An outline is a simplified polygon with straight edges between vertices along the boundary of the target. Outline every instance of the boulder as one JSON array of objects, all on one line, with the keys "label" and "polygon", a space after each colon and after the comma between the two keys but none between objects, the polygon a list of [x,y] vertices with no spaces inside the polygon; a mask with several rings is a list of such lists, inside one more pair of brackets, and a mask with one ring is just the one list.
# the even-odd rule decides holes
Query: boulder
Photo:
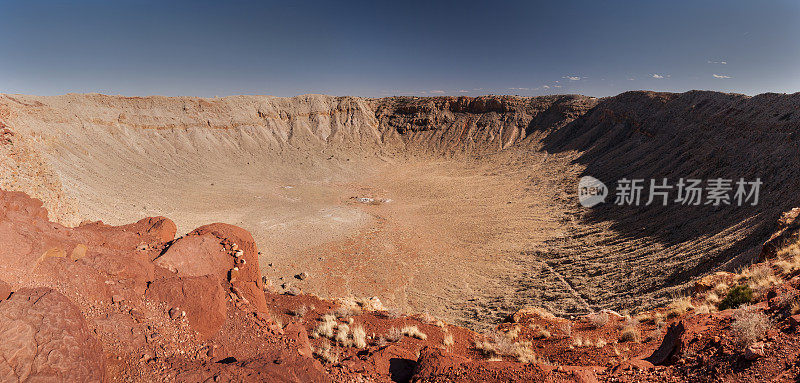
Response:
[{"label": "boulder", "polygon": [[[155,260],[156,264],[176,272],[180,276],[193,276],[212,275],[223,281],[230,281],[231,286],[241,292],[244,298],[253,305],[256,311],[267,311],[266,300],[263,293],[263,284],[258,261],[258,252],[252,235],[247,231],[236,226],[220,223],[215,223],[208,225],[202,226],[173,243],[162,255]],[[237,267],[235,278],[231,278],[231,270]],[[237,258],[246,261],[238,264],[234,263]]]},{"label": "boulder", "polygon": [[187,321],[193,330],[197,331],[202,339],[208,339],[214,336],[222,326],[226,318],[226,303],[225,292],[218,279],[209,275],[196,277],[188,276],[173,276],[158,279],[150,283],[145,294],[145,298],[164,302],[170,307],[185,313]]}]

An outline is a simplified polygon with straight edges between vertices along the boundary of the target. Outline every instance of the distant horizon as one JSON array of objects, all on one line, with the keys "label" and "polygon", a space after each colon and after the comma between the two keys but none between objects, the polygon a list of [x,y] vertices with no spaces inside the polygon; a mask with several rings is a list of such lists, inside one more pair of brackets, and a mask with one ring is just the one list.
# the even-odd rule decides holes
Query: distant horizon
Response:
[{"label": "distant horizon", "polygon": [[308,93],[299,94],[291,96],[280,96],[268,94],[235,94],[211,96],[181,95],[166,95],[158,94],[136,95],[103,93],[99,92],[72,92],[57,94],[51,94],[45,95],[41,94],[0,92],[1,95],[18,96],[51,97],[55,97],[73,95],[98,95],[112,97],[135,98],[163,97],[168,98],[201,98],[205,99],[239,97],[239,96],[256,97],[290,98],[308,96],[345,97],[365,98],[374,99],[398,97],[427,98],[441,98],[446,97],[451,98],[466,97],[470,98],[485,97],[505,97],[505,96],[526,98],[560,96],[579,96],[597,98],[609,98],[618,96],[625,93],[634,92],[649,92],[658,93],[681,94],[693,92],[705,92],[745,96],[749,98],[760,96],[767,94],[792,95],[800,93],[800,91],[788,93],[786,92],[766,92],[755,94],[747,94],[736,92],[726,92],[715,90],[693,89],[682,91],[661,91],[645,89],[631,89],[622,91],[616,94],[605,96],[596,96],[578,93],[555,93],[535,95],[503,94],[493,93],[470,95],[450,95],[446,94],[428,95],[416,96],[418,95],[405,95],[367,96],[340,94]]},{"label": "distant horizon", "polygon": [[286,97],[305,94],[335,94],[365,97],[508,94],[528,97],[549,94],[581,94],[594,97],[606,97],[637,89],[679,93],[695,89],[754,95],[768,92],[793,93],[800,91],[800,54],[795,38],[800,35],[800,2],[785,0],[756,1],[730,0],[647,2],[570,0],[561,2],[512,0],[489,3],[476,0],[396,3],[355,0],[338,3],[316,1],[294,2],[232,0],[223,3],[206,0],[161,2],[154,0],[84,0],[79,2],[6,0],[0,3],[0,92],[5,93],[50,95],[80,93],[213,97],[246,94]]}]

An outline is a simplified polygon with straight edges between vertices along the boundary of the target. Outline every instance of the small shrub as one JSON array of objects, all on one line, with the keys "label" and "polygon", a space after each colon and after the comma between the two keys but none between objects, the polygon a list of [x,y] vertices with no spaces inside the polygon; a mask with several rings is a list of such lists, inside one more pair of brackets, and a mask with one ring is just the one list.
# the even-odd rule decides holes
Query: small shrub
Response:
[{"label": "small shrub", "polygon": [[737,343],[743,346],[747,346],[763,338],[770,326],[769,318],[753,305],[745,305],[733,311],[733,322],[731,325],[732,332],[737,339]]},{"label": "small shrub", "polygon": [[724,310],[732,308],[736,308],[751,301],[753,297],[753,292],[751,288],[747,285],[740,285],[734,287],[730,289],[724,299],[720,302],[718,306],[719,310]]},{"label": "small shrub", "polygon": [[623,328],[620,334],[619,341],[622,342],[640,342],[640,333],[638,329],[633,326],[628,326]]}]

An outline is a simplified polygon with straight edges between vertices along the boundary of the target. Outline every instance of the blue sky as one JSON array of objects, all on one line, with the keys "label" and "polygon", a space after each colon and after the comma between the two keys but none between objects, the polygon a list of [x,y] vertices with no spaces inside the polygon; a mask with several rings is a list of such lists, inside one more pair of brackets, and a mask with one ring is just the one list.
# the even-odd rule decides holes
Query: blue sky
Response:
[{"label": "blue sky", "polygon": [[0,0],[0,92],[49,95],[73,92],[97,92],[109,94],[221,96],[239,94],[287,96],[310,93],[363,96],[516,94],[531,95],[566,93],[606,96],[637,89],[672,91],[703,89],[750,94],[800,91],[800,2],[794,1],[493,1],[390,1],[313,2],[301,1],[260,2],[250,1],[72,1]]}]

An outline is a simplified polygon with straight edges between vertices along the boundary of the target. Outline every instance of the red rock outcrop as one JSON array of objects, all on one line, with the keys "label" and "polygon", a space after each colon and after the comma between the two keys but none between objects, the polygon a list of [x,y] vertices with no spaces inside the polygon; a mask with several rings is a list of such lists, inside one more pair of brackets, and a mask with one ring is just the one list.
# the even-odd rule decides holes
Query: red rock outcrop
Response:
[{"label": "red rock outcrop", "polygon": [[106,374],[103,350],[97,340],[89,329],[82,313],[69,299],[62,294],[47,288],[24,288],[16,291],[7,299],[0,301],[0,372],[0,381],[66,381],[99,382],[104,381]]}]

